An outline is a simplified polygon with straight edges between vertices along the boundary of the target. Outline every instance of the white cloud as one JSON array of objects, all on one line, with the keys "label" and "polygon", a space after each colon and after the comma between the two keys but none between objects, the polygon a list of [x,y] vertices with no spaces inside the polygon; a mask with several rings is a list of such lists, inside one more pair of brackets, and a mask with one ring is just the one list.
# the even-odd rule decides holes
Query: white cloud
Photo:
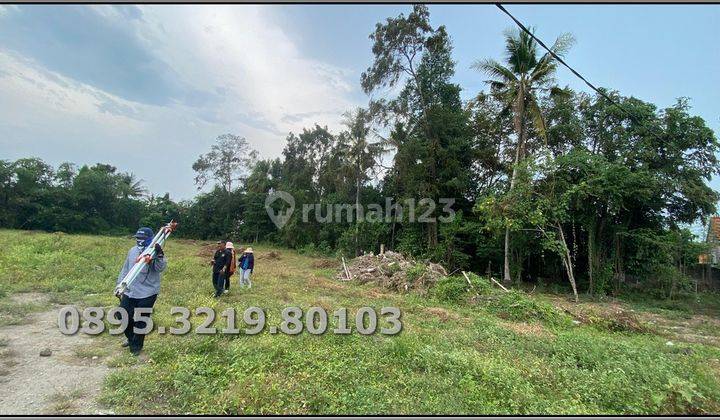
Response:
[{"label": "white cloud", "polygon": [[[136,31],[153,53],[175,71],[182,84],[203,92],[215,93],[222,92],[212,104],[201,106],[218,121],[232,125],[241,120],[244,115],[256,115],[268,125],[268,131],[281,132],[296,131],[315,122],[338,126],[342,112],[356,105],[349,97],[356,90],[355,75],[349,70],[303,57],[298,47],[269,17],[270,9],[262,6],[232,5],[215,7],[197,6],[180,6],[168,7],[142,6],[143,20],[134,22]],[[299,114],[312,115],[313,119],[293,119],[291,123],[283,117]]]},{"label": "white cloud", "polygon": [[9,14],[10,12],[18,10],[18,9],[17,5],[0,5],[0,19],[4,16]]},{"label": "white cloud", "polygon": [[[101,127],[107,130],[118,130],[128,134],[140,134],[141,127],[135,119],[130,118],[129,114],[137,113],[139,105],[124,100],[56,73],[48,71],[34,62],[17,54],[7,51],[0,50],[0,89],[3,93],[0,103],[0,112],[3,124],[11,124],[20,130],[31,130],[41,125],[51,127],[76,125],[96,128]],[[111,106],[116,110],[124,110],[124,112],[109,112]],[[103,106],[109,109],[101,112]]]},{"label": "white cloud", "polygon": [[[142,19],[137,19],[135,11],[121,11],[105,6],[93,6],[99,16],[110,24],[123,24],[135,33],[153,56],[167,65],[188,96],[165,106],[154,106],[130,101],[44,68],[30,59],[0,48],[0,147],[13,153],[2,153],[8,158],[39,156],[54,164],[67,160],[82,163],[108,162],[124,170],[130,170],[146,180],[151,191],[158,193],[169,191],[174,197],[189,198],[193,193],[191,164],[200,153],[204,153],[217,135],[229,132],[246,137],[263,157],[277,157],[283,149],[286,132],[299,130],[317,122],[338,129],[343,111],[358,105],[351,98],[358,89],[355,75],[349,70],[304,57],[295,42],[269,18],[270,9],[262,6],[141,6]],[[159,167],[155,167],[154,158],[164,154]]]}]

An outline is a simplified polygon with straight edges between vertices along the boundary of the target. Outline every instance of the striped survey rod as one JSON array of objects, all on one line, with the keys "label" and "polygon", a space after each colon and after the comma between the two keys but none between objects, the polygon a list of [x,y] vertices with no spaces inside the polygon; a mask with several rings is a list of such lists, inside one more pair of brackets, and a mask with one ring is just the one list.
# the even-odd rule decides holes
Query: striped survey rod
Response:
[{"label": "striped survey rod", "polygon": [[[115,289],[115,294],[119,296],[126,292],[138,276],[143,268],[148,265],[148,260],[152,260],[155,256],[155,245],[158,244],[163,247],[165,241],[176,228],[178,223],[171,220],[172,221],[160,228],[160,229],[151,242],[138,257],[135,263]],[[146,258],[148,256],[151,258]]]}]

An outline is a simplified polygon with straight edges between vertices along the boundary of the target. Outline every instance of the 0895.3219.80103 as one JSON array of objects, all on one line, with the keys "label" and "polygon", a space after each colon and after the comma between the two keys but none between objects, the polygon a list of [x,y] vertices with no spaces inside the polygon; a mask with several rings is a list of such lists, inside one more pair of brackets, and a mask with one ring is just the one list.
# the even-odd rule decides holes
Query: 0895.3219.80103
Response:
[{"label": "0895.3219.80103", "polygon": [[[244,329],[237,328],[236,309],[232,307],[225,309],[219,316],[225,320],[224,326],[221,330],[213,326],[216,319],[215,309],[208,307],[199,307],[194,311],[195,315],[204,316],[204,320],[194,328],[190,320],[192,311],[184,307],[171,307],[170,314],[176,316],[175,320],[177,325],[168,327],[158,326],[156,330],[151,316],[153,308],[136,308],[133,318],[135,322],[144,321],[145,328],[134,327],[134,333],[147,334],[155,330],[159,334],[184,335],[192,330],[197,334],[234,334],[255,335],[265,330],[267,317],[264,309],[257,307],[249,307],[243,313]],[[116,328],[106,328],[109,334],[118,335],[124,332],[128,324],[128,313],[124,308],[116,307],[108,310],[98,307],[88,307],[81,312],[75,306],[68,306],[61,309],[58,314],[58,327],[63,334],[70,335],[80,332],[90,335],[97,335],[106,331],[105,321]],[[300,307],[285,307],[281,312],[281,321],[279,326],[270,326],[267,331],[271,334],[282,333],[288,335],[298,335],[304,330],[313,335],[321,335],[328,331],[328,313],[321,307],[310,307],[305,313]],[[354,314],[354,328],[348,324],[348,308],[339,308],[333,312],[334,328],[329,330],[332,334],[346,335],[356,332],[362,335],[370,335],[378,332],[378,315],[375,309],[370,307],[361,307]],[[388,325],[379,327],[379,333],[386,335],[395,335],[402,331],[401,311],[395,307],[382,307],[379,314]]]}]

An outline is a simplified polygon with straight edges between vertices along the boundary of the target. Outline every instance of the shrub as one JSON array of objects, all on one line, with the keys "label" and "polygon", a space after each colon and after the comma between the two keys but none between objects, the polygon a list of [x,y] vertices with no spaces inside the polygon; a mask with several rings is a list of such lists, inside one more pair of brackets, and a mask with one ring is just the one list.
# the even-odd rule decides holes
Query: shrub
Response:
[{"label": "shrub", "polygon": [[501,318],[514,321],[528,321],[539,320],[554,326],[570,325],[571,319],[569,316],[561,312],[551,304],[527,297],[525,293],[515,290],[510,290],[509,292],[496,294],[497,298],[488,300],[487,307],[490,311],[495,313]]},{"label": "shrub", "polygon": [[487,295],[493,292],[490,282],[486,279],[478,276],[473,273],[467,273],[473,286],[470,287],[466,279],[461,275],[449,276],[442,279],[437,282],[433,290],[434,297],[442,301],[456,303],[466,300],[476,294]]},{"label": "shrub", "polygon": [[450,277],[445,277],[438,281],[434,287],[432,292],[434,297],[441,301],[447,302],[458,303],[468,298],[468,286],[464,278],[457,276],[448,276]]},{"label": "shrub", "polygon": [[407,270],[406,274],[408,281],[412,283],[413,282],[419,278],[424,274],[426,270],[426,266],[420,263],[416,264],[412,267]]}]

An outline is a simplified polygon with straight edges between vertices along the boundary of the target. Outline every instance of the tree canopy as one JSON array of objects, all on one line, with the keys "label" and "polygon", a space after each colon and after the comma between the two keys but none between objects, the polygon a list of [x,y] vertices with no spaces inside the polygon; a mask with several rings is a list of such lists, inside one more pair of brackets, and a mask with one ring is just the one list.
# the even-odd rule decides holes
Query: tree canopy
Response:
[{"label": "tree canopy", "polygon": [[[532,38],[521,31],[505,32],[505,59],[481,58],[474,67],[490,77],[486,91],[473,92],[471,101],[461,101],[462,87],[453,82],[452,42],[444,27],[431,25],[428,7],[416,4],[410,12],[378,23],[371,34],[372,60],[359,83],[372,98],[367,107],[347,111],[344,126],[335,131],[320,123],[288,135],[281,157],[261,160],[245,138],[234,134],[222,134],[192,166],[200,192],[194,199],[177,203],[167,194],[150,194],[139,177],[104,163],[79,167],[68,161],[54,168],[37,157],[0,162],[0,227],[72,232],[128,234],[141,225],[158,226],[172,218],[181,222],[177,235],[201,239],[227,238],[239,242],[270,241],[307,251],[350,256],[384,247],[440,262],[452,270],[461,269],[501,276],[507,282],[558,283],[577,293],[615,293],[636,284],[662,296],[677,293],[688,285],[687,269],[704,249],[687,228],[715,213],[720,195],[709,186],[709,180],[720,173],[718,138],[702,118],[693,115],[687,97],[666,108],[608,89],[602,91],[613,100],[559,86],[555,78],[556,63],[550,54],[542,54]],[[264,209],[267,195],[282,190],[295,197],[295,210],[286,224],[278,229]],[[335,206],[346,206],[344,214],[358,214],[359,209],[383,208],[381,218],[331,218]],[[410,220],[408,213],[390,205],[416,199],[416,213],[430,217],[426,224]],[[571,35],[561,35],[551,48],[560,56],[573,44]],[[454,217],[443,219],[445,199],[451,199]]]}]

